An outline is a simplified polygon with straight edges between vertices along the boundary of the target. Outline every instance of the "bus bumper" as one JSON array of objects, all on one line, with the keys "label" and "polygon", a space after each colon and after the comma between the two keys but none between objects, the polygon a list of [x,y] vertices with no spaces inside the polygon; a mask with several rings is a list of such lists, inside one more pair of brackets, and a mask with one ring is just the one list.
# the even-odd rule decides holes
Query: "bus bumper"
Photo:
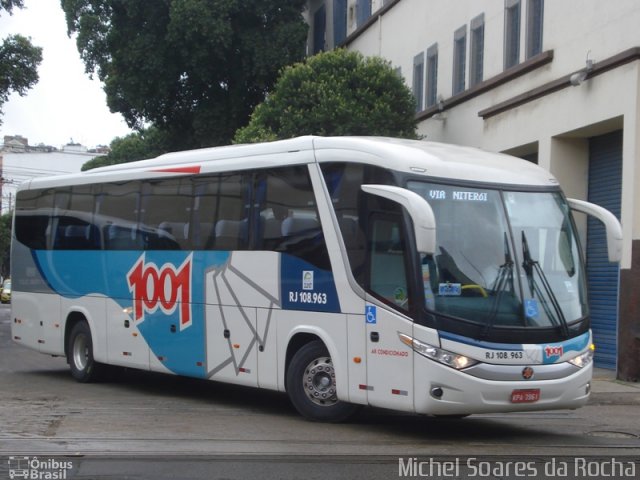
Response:
[{"label": "bus bumper", "polygon": [[[415,413],[439,415],[453,415],[561,409],[576,409],[586,404],[590,395],[593,363],[588,365],[561,378],[546,380],[524,380],[520,381],[508,380],[489,380],[468,374],[427,359],[415,356]],[[500,366],[495,366],[499,372]]]}]

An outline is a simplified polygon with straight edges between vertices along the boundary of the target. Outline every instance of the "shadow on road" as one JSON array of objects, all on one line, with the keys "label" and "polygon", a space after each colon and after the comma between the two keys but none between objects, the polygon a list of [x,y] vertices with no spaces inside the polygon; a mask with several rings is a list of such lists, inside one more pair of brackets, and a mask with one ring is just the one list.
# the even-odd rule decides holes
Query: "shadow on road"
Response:
[{"label": "shadow on road", "polygon": [[[47,379],[66,384],[64,389],[71,395],[79,389],[91,390],[94,397],[100,397],[100,392],[135,402],[141,397],[149,397],[149,403],[160,405],[168,402],[186,409],[221,409],[232,408],[260,415],[269,415],[291,422],[308,422],[297,414],[284,393],[210,381],[121,368],[112,368],[104,380],[94,384],[77,384],[66,369],[48,370],[43,369],[27,371],[19,374],[38,382]],[[433,442],[454,444],[458,442],[500,443],[527,444],[535,437],[537,443],[555,443],[560,437],[566,442],[572,436],[548,431],[543,425],[537,426],[536,414],[477,415],[459,419],[423,416],[369,407],[362,409],[349,423],[349,428],[367,436],[374,434],[382,437],[399,436],[408,442]]]}]

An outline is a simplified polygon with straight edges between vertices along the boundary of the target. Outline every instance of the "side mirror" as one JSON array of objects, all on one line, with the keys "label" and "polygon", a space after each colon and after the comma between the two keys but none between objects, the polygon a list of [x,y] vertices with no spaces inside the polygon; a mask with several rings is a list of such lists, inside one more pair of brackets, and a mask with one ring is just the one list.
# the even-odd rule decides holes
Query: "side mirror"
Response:
[{"label": "side mirror", "polygon": [[415,240],[418,252],[425,254],[431,254],[435,253],[436,245],[436,223],[434,214],[432,209],[428,202],[422,197],[416,193],[400,187],[383,185],[362,185],[361,188],[364,192],[386,198],[399,204],[406,208],[413,221],[415,230]]},{"label": "side mirror", "polygon": [[604,224],[606,231],[608,256],[609,262],[620,262],[622,255],[622,242],[623,238],[621,225],[617,218],[609,211],[602,207],[585,201],[574,199],[567,199],[570,208],[596,218]]}]

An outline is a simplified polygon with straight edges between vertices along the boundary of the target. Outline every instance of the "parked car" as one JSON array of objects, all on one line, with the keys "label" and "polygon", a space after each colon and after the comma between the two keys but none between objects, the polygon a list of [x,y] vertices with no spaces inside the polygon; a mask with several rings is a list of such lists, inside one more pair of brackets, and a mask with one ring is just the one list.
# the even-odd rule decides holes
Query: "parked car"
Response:
[{"label": "parked car", "polygon": [[10,303],[11,299],[11,281],[12,280],[8,279],[4,281],[2,285],[2,289],[0,293],[0,302],[3,303]]}]

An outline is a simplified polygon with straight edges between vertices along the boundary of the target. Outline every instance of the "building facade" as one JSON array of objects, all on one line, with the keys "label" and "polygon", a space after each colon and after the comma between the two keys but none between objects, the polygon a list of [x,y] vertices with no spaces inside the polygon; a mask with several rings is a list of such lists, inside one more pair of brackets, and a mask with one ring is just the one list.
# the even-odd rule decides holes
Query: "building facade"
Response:
[{"label": "building facade", "polygon": [[309,24],[308,54],[340,47],[383,58],[391,62],[415,94],[418,132],[429,140],[474,146],[487,150],[509,153],[539,164],[558,178],[567,196],[591,201],[609,209],[621,220],[624,235],[623,258],[619,266],[606,262],[601,227],[576,213],[586,255],[597,366],[617,370],[618,379],[640,380],[640,195],[640,28],[640,3],[635,0],[578,0],[570,2],[549,0],[309,0],[306,13]]},{"label": "building facade", "polygon": [[90,150],[81,144],[70,142],[60,148],[46,145],[30,145],[28,139],[19,135],[4,137],[4,142],[0,148],[0,215],[12,212],[15,199],[16,187],[20,184],[36,177],[68,174],[80,172],[83,165],[97,156],[108,153],[108,147],[101,146]]}]

